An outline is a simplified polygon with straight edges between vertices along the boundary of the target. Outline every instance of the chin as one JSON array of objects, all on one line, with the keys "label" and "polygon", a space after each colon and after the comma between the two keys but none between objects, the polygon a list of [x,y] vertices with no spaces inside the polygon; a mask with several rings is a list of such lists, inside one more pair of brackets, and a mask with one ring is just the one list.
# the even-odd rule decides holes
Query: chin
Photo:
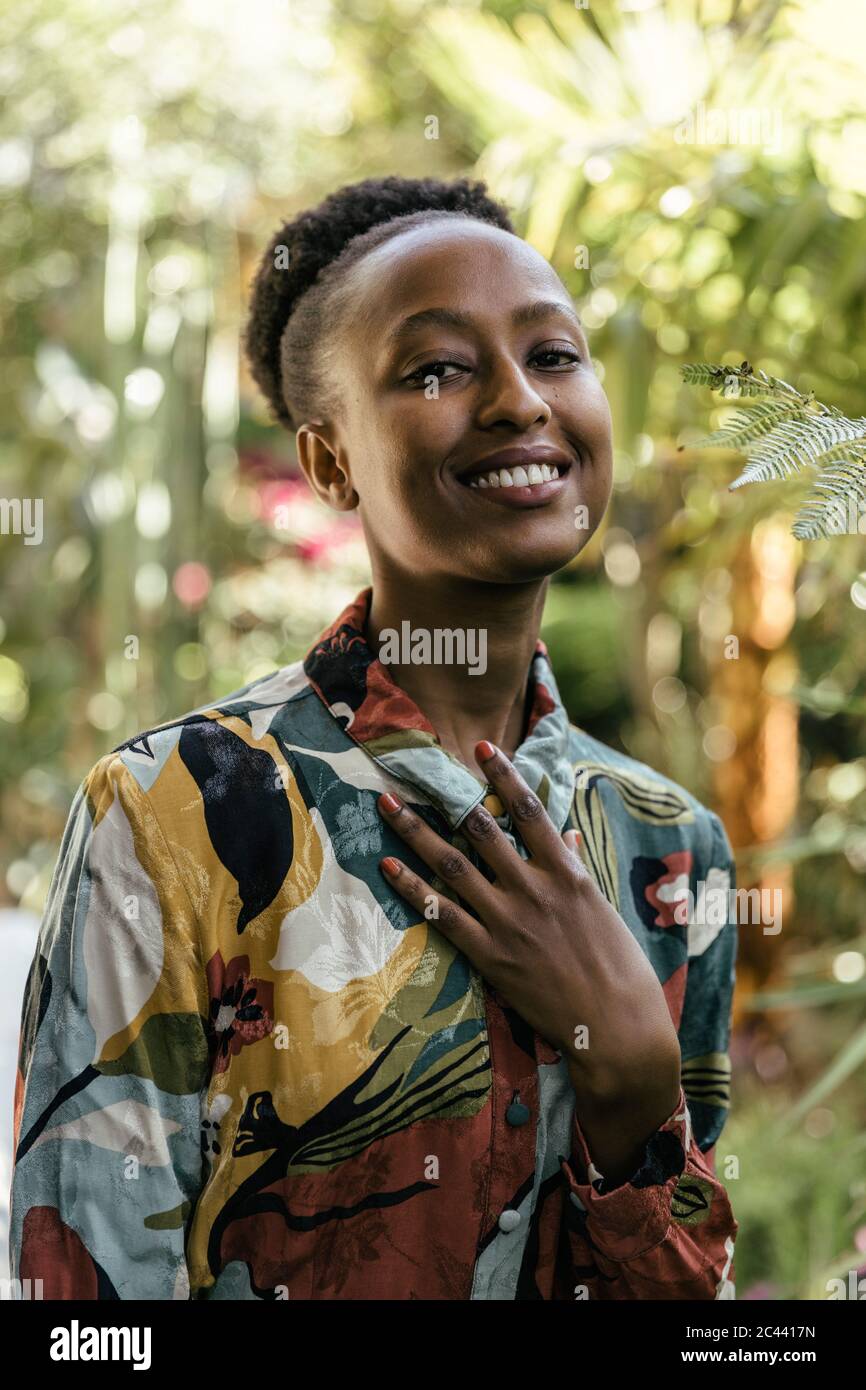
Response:
[{"label": "chin", "polygon": [[572,562],[583,547],[575,549],[573,543],[569,546],[513,549],[502,555],[491,555],[484,574],[477,577],[489,582],[506,584],[523,583],[543,580],[565,568]]}]

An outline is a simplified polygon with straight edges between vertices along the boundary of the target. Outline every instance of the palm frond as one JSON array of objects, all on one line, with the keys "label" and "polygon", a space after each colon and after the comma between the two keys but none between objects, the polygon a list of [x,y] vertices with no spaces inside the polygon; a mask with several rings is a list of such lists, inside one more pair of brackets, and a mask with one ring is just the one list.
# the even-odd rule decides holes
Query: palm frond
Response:
[{"label": "palm frond", "polygon": [[[728,488],[732,491],[752,482],[782,480],[809,467],[820,471],[813,493],[797,514],[791,531],[799,539],[810,539],[851,532],[853,519],[866,514],[866,417],[850,419],[836,408],[815,400],[813,392],[803,393],[782,380],[753,369],[748,361],[739,367],[702,363],[684,365],[680,370],[685,383],[722,391],[725,398],[761,398],[757,404],[745,406],[720,428],[699,441],[694,447],[722,447],[743,453],[749,462]],[[853,529],[860,531],[859,521]]]}]

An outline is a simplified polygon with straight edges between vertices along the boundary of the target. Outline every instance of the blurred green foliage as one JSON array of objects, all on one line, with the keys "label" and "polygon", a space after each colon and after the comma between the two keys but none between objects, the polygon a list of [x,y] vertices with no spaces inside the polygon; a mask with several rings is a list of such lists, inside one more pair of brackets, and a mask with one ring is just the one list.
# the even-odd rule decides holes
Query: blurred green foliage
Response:
[{"label": "blurred green foliage", "polygon": [[[716,1149],[717,1170],[725,1183],[739,1226],[735,1257],[737,1297],[804,1300],[828,1298],[827,1280],[838,1278],[848,1281],[848,1270],[863,1267],[863,1249],[854,1245],[852,1233],[861,1230],[866,1219],[866,1132],[858,1133],[849,1109],[840,1107],[816,1115],[814,1134],[797,1128],[780,1146],[777,1122],[785,1101],[753,1083],[736,1091],[731,1115]],[[730,1154],[739,1164],[736,1178],[730,1177]]]}]

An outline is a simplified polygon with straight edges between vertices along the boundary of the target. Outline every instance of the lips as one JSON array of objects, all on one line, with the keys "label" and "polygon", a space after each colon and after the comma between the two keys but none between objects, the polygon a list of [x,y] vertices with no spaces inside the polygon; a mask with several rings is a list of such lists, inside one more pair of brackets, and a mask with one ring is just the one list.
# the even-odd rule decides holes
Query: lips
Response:
[{"label": "lips", "polygon": [[513,446],[485,455],[460,469],[456,475],[457,481],[466,486],[483,476],[503,470],[510,472],[521,467],[528,476],[531,467],[551,470],[556,469],[560,477],[565,476],[575,460],[569,453],[555,446],[536,445],[532,446]]},{"label": "lips", "polygon": [[[539,444],[509,447],[487,454],[465,466],[453,475],[468,496],[478,500],[481,505],[491,503],[500,508],[521,510],[543,508],[555,502],[570,485],[567,478],[578,457],[554,445]],[[497,474],[496,483],[490,477]]]}]

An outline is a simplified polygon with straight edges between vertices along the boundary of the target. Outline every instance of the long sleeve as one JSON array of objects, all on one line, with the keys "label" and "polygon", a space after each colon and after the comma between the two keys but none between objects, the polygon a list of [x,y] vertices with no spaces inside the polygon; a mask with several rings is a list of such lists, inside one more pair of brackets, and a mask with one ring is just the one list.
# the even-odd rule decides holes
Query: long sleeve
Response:
[{"label": "long sleeve", "polygon": [[729,891],[735,887],[735,866],[728,837],[718,816],[704,809],[710,828],[710,856],[699,876],[693,915],[688,924],[688,969],[679,1033],[683,1080],[675,1109],[647,1142],[640,1168],[624,1182],[609,1189],[594,1164],[577,1117],[572,1126],[573,1158],[560,1164],[569,1190],[565,1223],[571,1255],[574,1297],[594,1299],[731,1299],[735,1298],[733,1255],[738,1226],[725,1188],[715,1173],[714,1147],[726,1119],[729,1100],[730,1063],[728,1054],[737,941],[736,914],[729,914]]},{"label": "long sleeve", "polygon": [[11,1192],[10,1271],[13,1278],[42,1282],[42,1297],[56,1299],[188,1299],[185,1233],[202,1182],[201,1111],[209,1080],[208,1000],[194,911],[171,852],[142,787],[119,755],[109,755],[97,763],[76,795],[68,819],[25,990],[14,1114],[14,1163]]}]

